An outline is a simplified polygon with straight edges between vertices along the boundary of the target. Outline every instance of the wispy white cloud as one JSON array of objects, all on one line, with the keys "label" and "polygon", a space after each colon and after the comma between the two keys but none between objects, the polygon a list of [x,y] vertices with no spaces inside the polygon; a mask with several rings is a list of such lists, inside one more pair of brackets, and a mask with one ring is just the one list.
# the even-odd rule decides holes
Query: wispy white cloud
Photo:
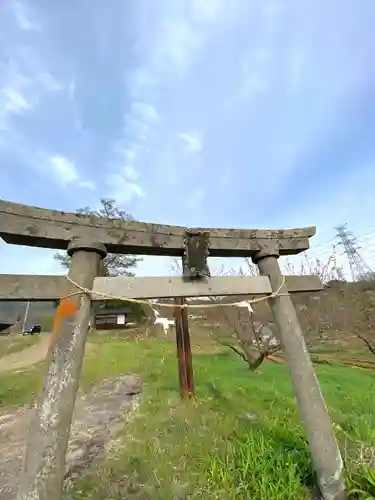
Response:
[{"label": "wispy white cloud", "polygon": [[55,92],[63,90],[63,85],[54,77],[53,77],[51,73],[45,71],[38,75],[36,79],[47,91],[51,92]]},{"label": "wispy white cloud", "polygon": [[[135,47],[136,54],[141,62],[128,79],[128,90],[132,99],[132,103],[124,118],[124,131],[121,137],[114,143],[114,154],[116,159],[112,164],[115,168],[115,172],[122,176],[127,175],[124,166],[136,171],[142,150],[147,148],[147,142],[155,132],[153,128],[156,122],[161,120],[154,97],[156,90],[166,84],[171,84],[187,75],[190,67],[209,35],[209,28],[221,20],[225,19],[224,6],[223,0],[208,0],[204,2],[198,0],[177,2],[169,0],[159,5],[154,22],[143,24],[143,30]],[[187,143],[187,152],[199,151],[202,147],[202,142],[198,135],[185,133],[179,136]],[[151,9],[151,3],[146,3]]]},{"label": "wispy white cloud", "polygon": [[163,76],[162,72],[166,75],[172,75],[173,77],[180,76],[185,72],[195,53],[196,53],[203,41],[203,35],[195,28],[193,24],[188,22],[184,19],[169,19],[163,23],[160,35],[164,38],[157,43],[153,56],[155,63],[160,64],[158,72],[160,71],[160,77]]},{"label": "wispy white cloud", "polygon": [[21,30],[26,31],[41,31],[41,26],[36,19],[30,6],[26,1],[12,1],[10,5],[11,5],[11,9],[18,25]]},{"label": "wispy white cloud", "polygon": [[273,82],[273,66],[275,63],[275,52],[279,47],[276,35],[277,29],[281,22],[284,8],[279,0],[268,0],[257,5],[257,9],[253,12],[257,27],[255,37],[249,45],[245,54],[240,62],[239,73],[239,82],[234,93],[224,105],[224,109],[230,109],[236,105],[243,105],[244,101],[255,100],[267,94],[271,89]]},{"label": "wispy white cloud", "polygon": [[116,174],[110,174],[108,177],[107,183],[111,191],[111,195],[120,203],[128,204],[134,198],[141,197],[145,197],[145,192],[142,187],[133,180],[126,178],[125,174],[114,173]]},{"label": "wispy white cloud", "polygon": [[153,124],[157,121],[159,117],[157,112],[155,108],[152,104],[145,102],[139,101],[135,101],[131,103],[130,109],[131,113],[135,115],[138,119],[144,122],[149,125]]},{"label": "wispy white cloud", "polygon": [[68,94],[70,98],[70,99],[74,100],[76,91],[76,77],[77,76],[73,75],[70,80],[68,86]]},{"label": "wispy white cloud", "polygon": [[146,140],[151,127],[156,123],[159,118],[158,114],[154,106],[149,103],[140,101],[136,101],[131,104],[129,111],[124,118],[124,134],[129,136],[129,141],[136,146],[138,142]]},{"label": "wispy white cloud", "polygon": [[97,188],[95,182],[87,180],[82,180],[79,172],[75,164],[70,160],[63,156],[57,155],[51,157],[49,161],[50,166],[54,174],[58,180],[64,187],[68,186],[75,186],[83,188],[91,189],[92,190]]},{"label": "wispy white cloud", "polygon": [[65,185],[69,184],[78,180],[79,176],[76,168],[74,164],[70,160],[65,157],[61,156],[53,156],[50,160],[50,164],[54,172],[58,178],[61,183]]},{"label": "wispy white cloud", "polygon": [[10,71],[7,75],[3,75],[3,84],[0,89],[0,130],[7,130],[9,126],[9,122],[14,115],[20,115],[32,109],[35,104],[35,100],[31,94],[30,89],[30,80],[21,73],[16,71]]},{"label": "wispy white cloud", "polygon": [[79,187],[85,188],[91,190],[95,190],[97,189],[97,185],[96,182],[87,180],[80,180],[78,184]]},{"label": "wispy white cloud", "polygon": [[118,193],[117,184],[116,179],[120,179],[121,185],[126,184],[124,197],[128,200],[135,196],[143,196],[143,190],[139,185],[128,181],[134,181],[138,179],[140,174],[137,168],[137,162],[138,158],[146,144],[151,130],[158,122],[160,118],[154,106],[146,101],[136,100],[131,103],[129,110],[124,117],[124,133],[115,143],[113,147],[113,153],[110,165],[112,173],[107,182],[108,186],[111,191],[111,196],[114,196],[114,192]]},{"label": "wispy white cloud", "polygon": [[[234,2],[229,10],[225,7],[227,3],[222,0],[208,0],[204,2],[200,0],[184,0],[178,3],[171,0],[167,0],[160,8],[158,22],[154,24],[153,43],[145,59],[145,64],[135,73],[135,80],[138,84],[155,85],[161,85],[170,78],[175,79],[185,75],[197,55],[209,37],[211,28],[221,22],[226,21],[242,2],[238,1]],[[140,47],[146,42],[141,40]],[[143,37],[149,36],[145,32]]]},{"label": "wispy white cloud", "polygon": [[125,175],[127,179],[135,181],[138,179],[140,174],[136,170],[133,166],[129,165],[126,165],[124,168],[124,175]]},{"label": "wispy white cloud", "polygon": [[242,101],[252,99],[256,99],[260,95],[266,93],[269,88],[269,82],[266,76],[262,75],[260,71],[256,69],[250,69],[248,65],[246,65],[246,69],[244,69],[240,84],[238,89],[234,96],[231,100],[230,105],[236,104]]},{"label": "wispy white cloud", "polygon": [[[15,126],[11,118],[29,113],[35,109],[46,94],[62,90],[63,86],[53,74],[47,70],[43,61],[39,54],[32,46],[20,41],[15,33],[11,31],[11,35],[7,39],[8,44],[3,47],[3,56],[0,60],[0,127],[3,131],[11,129]],[[31,8],[24,2],[16,1],[9,3],[8,9],[17,21],[18,28],[24,31],[34,30],[38,32],[35,36],[40,37],[40,25],[33,14]]]},{"label": "wispy white cloud", "polygon": [[20,114],[25,111],[33,108],[32,102],[22,93],[21,89],[14,87],[3,87],[1,90],[2,112],[6,115],[16,114]]},{"label": "wispy white cloud", "polygon": [[200,134],[196,132],[191,132],[189,133],[185,132],[179,134],[179,138],[183,140],[185,144],[185,148],[187,152],[198,152],[202,150],[203,148],[203,142],[202,138]]},{"label": "wispy white cloud", "polygon": [[[220,16],[224,16],[228,13],[222,0],[209,0],[205,1],[199,0],[192,0],[190,3],[192,18],[199,23],[203,22],[215,22]],[[235,2],[233,2],[231,11],[235,6]]]}]

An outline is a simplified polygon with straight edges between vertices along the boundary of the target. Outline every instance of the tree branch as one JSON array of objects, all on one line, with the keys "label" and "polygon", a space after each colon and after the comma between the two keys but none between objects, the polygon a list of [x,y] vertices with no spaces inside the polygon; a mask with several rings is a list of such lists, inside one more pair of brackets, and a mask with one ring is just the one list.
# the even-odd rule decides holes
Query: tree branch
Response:
[{"label": "tree branch", "polygon": [[357,337],[363,341],[373,355],[375,355],[375,348],[366,338],[361,335],[357,333]]}]

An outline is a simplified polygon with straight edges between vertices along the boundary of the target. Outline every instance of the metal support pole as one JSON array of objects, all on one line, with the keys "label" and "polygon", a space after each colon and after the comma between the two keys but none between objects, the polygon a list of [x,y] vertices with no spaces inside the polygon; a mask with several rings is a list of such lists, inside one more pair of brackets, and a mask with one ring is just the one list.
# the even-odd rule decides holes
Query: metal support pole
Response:
[{"label": "metal support pole", "polygon": [[[280,295],[268,300],[279,329],[280,340],[289,369],[302,421],[306,429],[311,452],[313,466],[317,474],[318,486],[324,500],[346,500],[345,484],[343,473],[343,463],[333,429],[332,424],[305,342],[293,303],[285,285],[280,290]],[[281,272],[278,262],[279,253],[277,248],[268,247],[267,250],[257,253],[253,258],[253,262],[257,264],[261,275],[269,277],[273,292],[279,289],[281,282]]]},{"label": "metal support pole", "polygon": [[[176,306],[175,311],[176,343],[177,347],[178,368],[180,393],[182,399],[192,399],[195,395],[193,370],[192,363],[192,357],[189,332],[187,310]],[[184,305],[184,298],[175,298],[176,305]]]},{"label": "metal support pole", "polygon": [[[74,407],[79,381],[91,311],[91,296],[82,294],[66,297],[70,294],[79,291],[67,281],[65,289],[56,314],[48,358],[49,364],[43,390],[36,404],[30,426],[23,472],[17,499],[22,500],[60,500],[62,491],[65,471],[65,459]],[[68,276],[75,282],[85,288],[92,289],[95,276],[98,274],[101,260],[106,254],[106,248],[102,244],[79,239],[72,241],[68,248],[68,254],[72,257]]]}]

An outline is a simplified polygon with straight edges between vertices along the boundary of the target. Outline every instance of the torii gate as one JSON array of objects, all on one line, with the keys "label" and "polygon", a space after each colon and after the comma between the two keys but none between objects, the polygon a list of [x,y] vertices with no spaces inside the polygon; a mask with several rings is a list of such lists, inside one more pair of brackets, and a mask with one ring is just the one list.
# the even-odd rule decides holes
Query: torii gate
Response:
[{"label": "torii gate", "polygon": [[[279,256],[297,254],[309,248],[309,238],[315,234],[315,227],[281,230],[213,229],[188,228],[102,218],[42,209],[0,200],[0,236],[6,243],[65,250],[72,257],[67,280],[64,276],[32,276],[0,275],[0,300],[51,300],[61,298],[55,321],[48,358],[48,369],[43,390],[38,399],[32,420],[18,500],[60,500],[63,485],[65,458],[91,312],[91,300],[100,300],[99,294],[143,299],[180,297],[180,305],[184,297],[227,295],[267,295],[278,328],[280,339],[289,368],[300,414],[306,430],[319,488],[325,500],[342,500],[346,498],[342,461],[328,412],[306,346],[289,292],[321,290],[321,283],[316,276],[282,276],[278,261]],[[183,257],[183,277],[151,278],[99,277],[101,261],[108,253],[170,256]],[[207,264],[207,256],[226,257],[250,257],[259,268],[260,277],[210,277]],[[183,323],[183,315],[177,316],[177,322]],[[186,377],[193,376],[190,367]],[[93,291],[93,296],[82,291]]]}]

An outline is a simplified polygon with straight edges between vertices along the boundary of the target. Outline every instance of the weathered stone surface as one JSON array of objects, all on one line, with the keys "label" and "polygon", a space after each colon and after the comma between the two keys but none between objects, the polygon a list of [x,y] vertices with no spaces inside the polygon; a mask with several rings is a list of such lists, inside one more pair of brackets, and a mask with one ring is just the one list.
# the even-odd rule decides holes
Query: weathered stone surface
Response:
[{"label": "weathered stone surface", "polygon": [[[106,445],[124,416],[134,409],[138,400],[138,396],[141,392],[141,382],[138,377],[131,375],[125,375],[118,378],[105,380],[88,394],[77,399],[67,457],[66,482],[83,470],[90,463],[104,452]],[[21,472],[28,424],[32,410],[28,408],[23,408],[0,418],[0,445],[2,452],[0,456],[0,500],[13,500],[18,484],[19,472]]]},{"label": "weathered stone surface", "polygon": [[[237,296],[243,294],[257,296],[272,293],[268,277],[252,276],[217,276],[197,281],[187,281],[182,277],[119,277],[95,277],[93,287],[93,300],[102,300],[102,295],[116,296],[124,298],[137,298],[141,299],[186,297],[211,296],[220,296],[224,294],[228,296]],[[0,301],[4,300],[21,301],[29,300],[34,301],[43,301],[58,300],[63,294],[64,287],[68,281],[62,276],[11,275],[0,275]],[[322,285],[318,276],[314,275],[295,276],[284,276],[290,293],[321,290]]]},{"label": "weathered stone surface", "polygon": [[[161,255],[182,256],[185,248],[185,234],[192,228],[103,218],[72,213],[68,213],[32,207],[0,200],[0,237],[9,243],[56,249],[66,249],[70,241],[79,238],[93,239],[104,244],[110,253],[149,255]],[[315,234],[315,227],[269,230],[253,229],[236,229],[194,228],[194,232],[209,232],[209,255],[218,257],[243,256],[250,256],[262,249],[266,249],[271,242],[276,241],[281,255],[297,254],[309,248],[308,239]]]}]

